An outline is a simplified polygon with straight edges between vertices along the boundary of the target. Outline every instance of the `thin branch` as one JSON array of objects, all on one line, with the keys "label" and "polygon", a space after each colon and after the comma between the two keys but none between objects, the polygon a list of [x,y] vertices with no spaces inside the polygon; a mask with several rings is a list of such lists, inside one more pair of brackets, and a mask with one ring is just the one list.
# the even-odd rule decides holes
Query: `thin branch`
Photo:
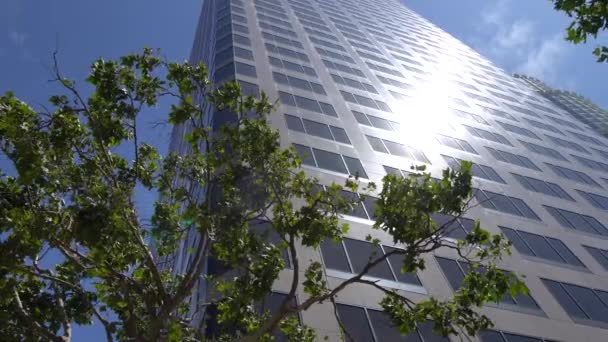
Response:
[{"label": "thin branch", "polygon": [[62,341],[62,339],[58,337],[51,332],[45,327],[39,323],[35,320],[33,318],[25,309],[22,302],[18,292],[16,288],[13,288],[13,294],[14,298],[17,305],[17,313],[27,325],[34,330],[40,335],[51,341]]}]

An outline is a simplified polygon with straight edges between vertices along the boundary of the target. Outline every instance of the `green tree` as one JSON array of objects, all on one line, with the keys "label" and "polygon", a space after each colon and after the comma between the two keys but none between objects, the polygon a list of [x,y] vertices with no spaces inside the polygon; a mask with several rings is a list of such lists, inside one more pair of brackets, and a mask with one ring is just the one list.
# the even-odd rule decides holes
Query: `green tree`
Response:
[{"label": "green tree", "polygon": [[[559,11],[565,12],[568,16],[573,19],[567,29],[567,40],[576,44],[582,43],[586,43],[588,38],[591,37],[595,39],[600,32],[608,29],[608,0],[551,0],[554,4],[554,8]],[[598,46],[593,52],[597,57],[599,62],[608,62],[608,46]]]},{"label": "green tree", "polygon": [[[459,170],[444,170],[442,179],[433,179],[421,168],[413,170],[411,177],[386,176],[380,189],[351,177],[344,185],[334,184],[320,190],[316,181],[300,170],[300,159],[293,149],[281,149],[278,132],[266,123],[274,106],[264,94],[257,98],[242,95],[238,84],[231,82],[213,88],[205,66],[163,62],[151,49],[140,54],[128,55],[116,61],[96,60],[87,80],[94,90],[86,99],[55,67],[55,77],[65,94],[49,97],[53,109],[39,113],[9,92],[0,98],[0,147],[14,168],[13,176],[2,172],[0,185],[0,334],[4,341],[69,341],[73,324],[84,325],[97,321],[105,328],[107,340],[164,341],[205,340],[199,329],[191,324],[193,295],[200,282],[206,282],[214,293],[195,305],[216,307],[217,340],[268,341],[278,328],[292,341],[311,341],[318,338],[310,327],[302,326],[292,315],[323,302],[331,302],[345,288],[358,282],[385,293],[381,305],[404,334],[414,329],[416,322],[434,321],[435,330],[443,334],[474,334],[492,323],[476,309],[488,302],[497,302],[507,292],[527,291],[515,276],[496,267],[509,245],[503,238],[481,229],[478,223],[463,241],[454,243],[444,239],[452,222],[439,226],[430,218],[434,212],[460,216],[466,211],[471,195],[471,163],[464,162]],[[344,188],[354,192],[377,194],[375,230],[385,231],[400,248],[383,255],[370,255],[365,270],[336,286],[328,285],[321,263],[300,259],[300,248],[318,249],[323,240],[341,241],[349,229],[338,219],[359,203],[340,194]],[[430,298],[418,303],[365,277],[370,268],[395,254],[403,260],[403,273],[424,270],[424,255],[440,248],[452,248],[473,265],[462,286],[449,301]],[[182,143],[191,153],[161,156],[156,149],[139,141],[138,119],[163,96],[176,99],[167,116],[170,124],[187,127]],[[289,251],[291,263],[291,290],[277,311],[261,313],[254,308],[271,291],[271,287],[285,266],[282,251]],[[159,195],[151,218],[139,217],[133,198],[136,185]],[[182,241],[189,236],[199,237],[184,251],[189,261],[177,274],[171,263]],[[235,272],[228,278],[203,274],[209,257]],[[279,243],[270,243],[266,236],[252,232],[249,226],[261,219],[269,221],[270,233],[279,237]],[[208,104],[226,124],[215,130],[204,113]],[[60,255],[59,263],[49,266],[42,262],[51,254]],[[133,157],[118,154],[117,149],[131,146]],[[293,302],[299,287],[305,289],[300,303]]]}]

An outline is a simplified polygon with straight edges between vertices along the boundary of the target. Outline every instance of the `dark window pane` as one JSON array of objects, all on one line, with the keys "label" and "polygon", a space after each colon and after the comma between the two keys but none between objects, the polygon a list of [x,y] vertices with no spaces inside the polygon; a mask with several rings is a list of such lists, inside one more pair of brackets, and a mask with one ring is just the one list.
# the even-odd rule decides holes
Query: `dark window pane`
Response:
[{"label": "dark window pane", "polygon": [[566,245],[560,240],[548,237],[546,238],[551,245],[560,255],[564,259],[566,263],[577,266],[585,267],[582,263]]},{"label": "dark window pane", "polygon": [[296,152],[302,161],[302,164],[312,166],[316,166],[310,147],[298,144],[293,144],[296,150]]},{"label": "dark window pane", "polygon": [[320,113],[322,112],[318,102],[314,100],[299,96],[294,96],[298,107],[304,109]]},{"label": "dark window pane", "polygon": [[283,92],[279,92],[279,97],[282,104],[288,104],[286,105],[296,106],[296,104],[293,95]]},{"label": "dark window pane", "polygon": [[[394,255],[389,256],[388,260],[391,266],[398,281],[401,282],[420,286],[422,285],[419,279],[416,274],[411,272],[406,273],[400,272],[403,265],[403,255],[392,254]],[[389,253],[396,249],[392,247],[384,246],[385,253]]]},{"label": "dark window pane", "polygon": [[411,156],[408,152],[406,148],[401,144],[386,140],[384,140],[384,142],[386,146],[390,153],[390,154],[411,158]]},{"label": "dark window pane", "polygon": [[527,242],[538,257],[551,260],[562,263],[563,261],[559,255],[549,244],[542,236],[521,231],[519,232],[521,237]]},{"label": "dark window pane", "polygon": [[345,162],[349,170],[349,174],[353,176],[358,176],[364,178],[368,178],[368,177],[359,159],[354,158],[347,156],[343,156]]},{"label": "dark window pane", "polygon": [[368,313],[372,327],[374,331],[377,341],[402,341],[404,338],[400,333],[399,329],[392,322],[389,316],[385,312],[377,310],[367,309]]},{"label": "dark window pane", "polygon": [[348,172],[340,155],[335,153],[330,152],[318,149],[313,149],[318,168],[321,168],[346,174],[349,173]]},{"label": "dark window pane", "polygon": [[370,144],[375,151],[384,153],[388,153],[388,151],[384,145],[381,139],[367,135],[368,136],[366,136]]},{"label": "dark window pane", "polygon": [[350,144],[350,141],[345,130],[342,128],[337,127],[333,126],[329,126],[335,140],[343,143]]},{"label": "dark window pane", "polygon": [[561,286],[560,283],[546,279],[542,279],[545,285],[568,314],[571,316],[584,319],[587,319],[588,317],[572,299],[568,294]]},{"label": "dark window pane", "polygon": [[327,125],[306,119],[303,119],[304,125],[308,134],[309,134],[321,137],[326,139],[333,140],[333,138],[330,131],[328,126]]},{"label": "dark window pane", "polygon": [[519,236],[515,230],[508,228],[504,227],[500,227],[508,239],[508,240],[512,242],[516,249],[521,253],[526,255],[535,256],[535,254],[526,244],[523,239]]},{"label": "dark window pane", "polygon": [[608,308],[602,303],[591,289],[565,283],[561,285],[567,290],[567,291],[577,302],[591,319],[601,321],[608,322]]},{"label": "dark window pane", "polygon": [[351,272],[345,252],[341,242],[337,243],[329,239],[325,239],[321,244],[321,250],[323,257],[324,262],[326,267],[328,268],[350,273]]},{"label": "dark window pane", "polygon": [[480,334],[480,338],[482,342],[505,342],[500,332],[494,331],[485,331],[481,333]]},{"label": "dark window pane", "polygon": [[359,201],[360,200],[359,195],[353,192],[345,190],[340,190],[340,194],[343,198],[351,203],[351,209],[348,215],[362,218],[367,219],[368,217],[363,207]]},{"label": "dark window pane", "polygon": [[365,195],[363,201],[365,207],[367,212],[370,219],[374,219],[375,218],[375,214],[376,202],[378,198],[368,195]]},{"label": "dark window pane", "polygon": [[437,333],[433,332],[432,327],[433,329],[433,323],[431,322],[426,322],[421,324],[420,325],[419,323],[418,328],[425,342],[447,342],[451,341],[448,338],[441,335]]},{"label": "dark window pane", "polygon": [[328,104],[323,102],[319,102],[319,104],[322,110],[322,113],[327,115],[336,117],[338,116],[334,108],[331,104]]},{"label": "dark window pane", "polygon": [[288,129],[297,131],[301,132],[305,132],[301,119],[298,117],[286,114],[285,113],[285,117]]},{"label": "dark window pane", "polygon": [[338,304],[336,306],[340,320],[351,337],[356,341],[374,341],[373,337],[364,309],[348,305]]},{"label": "dark window pane", "polygon": [[352,111],[353,114],[358,123],[369,126],[373,126],[372,125],[367,116],[364,114],[360,112],[354,111]]},{"label": "dark window pane", "polygon": [[[345,238],[344,242],[355,273],[361,272],[368,263],[381,257],[383,253],[380,247],[367,242]],[[387,262],[383,261],[369,270],[368,275],[371,276],[389,280],[395,280],[391,273]]]},{"label": "dark window pane", "polygon": [[462,271],[459,267],[457,262],[454,260],[444,258],[436,257],[437,260],[442,270],[449,282],[453,290],[457,290],[461,285],[464,278],[464,275]]},{"label": "dark window pane", "polygon": [[368,116],[371,123],[374,127],[383,129],[388,130],[392,130],[392,128],[387,120],[375,116],[369,115],[371,116]]},{"label": "dark window pane", "polygon": [[503,333],[507,341],[508,342],[542,342],[542,340],[537,338],[526,336],[518,335],[507,333]]},{"label": "dark window pane", "polygon": [[600,249],[587,246],[584,246],[590,254],[594,257],[596,261],[602,265],[607,271],[608,269],[608,252]]}]

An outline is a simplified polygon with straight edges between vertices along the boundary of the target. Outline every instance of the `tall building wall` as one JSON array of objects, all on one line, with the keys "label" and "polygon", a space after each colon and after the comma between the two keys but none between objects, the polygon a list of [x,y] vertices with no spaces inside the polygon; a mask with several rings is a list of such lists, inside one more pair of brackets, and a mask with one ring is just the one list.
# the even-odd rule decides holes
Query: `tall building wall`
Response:
[{"label": "tall building wall", "polygon": [[[389,172],[402,172],[422,163],[438,178],[442,170],[461,159],[475,162],[476,205],[465,216],[481,220],[483,227],[495,233],[504,232],[514,243],[513,253],[500,267],[517,272],[530,289],[530,294],[485,307],[482,311],[496,322],[495,332],[486,334],[482,341],[604,341],[608,339],[608,263],[607,222],[608,196],[608,141],[594,132],[528,86],[517,81],[483,57],[404,6],[392,0],[205,0],[191,59],[207,63],[216,82],[237,78],[248,93],[263,90],[280,104],[269,120],[281,133],[282,146],[294,145],[302,153],[306,172],[318,178],[322,184],[341,183],[351,174],[358,172],[362,182],[379,182]],[[451,250],[441,250],[426,256],[427,269],[416,276],[399,274],[390,262],[374,274],[382,284],[418,301],[429,295],[448,300],[462,268]],[[301,249],[299,260],[319,260],[326,266],[329,284],[335,285],[356,271],[361,252],[372,248],[363,241],[368,233],[382,241],[382,251],[394,247],[388,234],[371,229],[370,204],[343,218],[350,224],[349,237],[342,246],[324,245],[323,252]],[[346,289],[338,298],[340,319],[362,340],[395,341],[394,330],[385,327],[377,311],[382,293],[360,283]],[[300,319],[333,342],[342,339],[331,304],[325,303],[302,313]],[[276,284],[276,293],[287,292],[292,270],[286,269]],[[425,325],[421,325],[414,340],[436,341]],[[177,142],[187,127],[177,127],[172,148],[182,151]],[[462,229],[451,237],[463,236],[471,221],[461,219]]]},{"label": "tall building wall", "polygon": [[515,78],[531,86],[539,91],[542,95],[567,111],[575,118],[586,124],[595,130],[600,134],[604,136],[608,136],[608,111],[600,107],[588,99],[581,95],[573,92],[552,88],[540,80],[532,77],[515,74]]}]

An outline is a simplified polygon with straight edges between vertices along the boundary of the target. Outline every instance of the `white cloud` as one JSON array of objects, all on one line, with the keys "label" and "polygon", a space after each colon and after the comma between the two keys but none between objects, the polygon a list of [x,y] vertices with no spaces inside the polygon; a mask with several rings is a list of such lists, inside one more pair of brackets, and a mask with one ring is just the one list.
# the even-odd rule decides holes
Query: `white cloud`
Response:
[{"label": "white cloud", "polygon": [[560,33],[554,36],[541,42],[539,46],[528,53],[525,61],[516,67],[516,72],[534,76],[550,82],[553,81],[556,76],[556,65],[565,58],[567,52],[566,48],[567,44]]},{"label": "white cloud", "polygon": [[541,24],[525,18],[521,18],[522,14],[518,7],[518,2],[511,0],[496,0],[482,10],[477,28],[479,35],[475,40],[477,49],[498,63],[516,72],[528,74],[550,82],[555,76],[555,72],[558,66],[567,56],[568,50],[561,34],[545,37],[539,28]]},{"label": "white cloud", "polygon": [[26,37],[27,36],[23,33],[18,32],[14,30],[11,30],[9,33],[9,38],[11,42],[15,45],[19,47],[21,47],[24,45]]}]

